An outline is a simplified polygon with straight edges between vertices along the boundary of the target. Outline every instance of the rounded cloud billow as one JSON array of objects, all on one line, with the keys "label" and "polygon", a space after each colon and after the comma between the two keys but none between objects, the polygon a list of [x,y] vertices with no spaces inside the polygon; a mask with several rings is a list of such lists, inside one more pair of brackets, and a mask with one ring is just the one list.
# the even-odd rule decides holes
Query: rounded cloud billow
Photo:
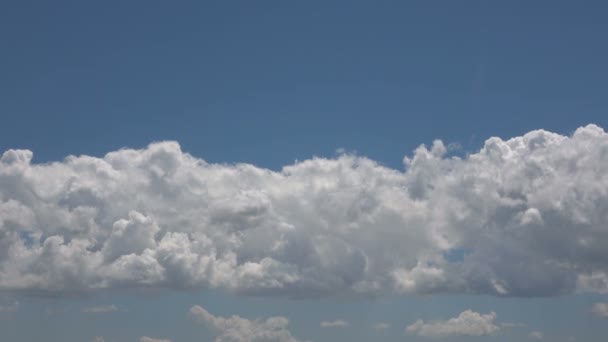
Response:
[{"label": "rounded cloud billow", "polygon": [[404,171],[384,167],[368,158],[346,154],[333,159],[314,158],[288,166],[277,172],[247,164],[211,164],[181,151],[177,142],[157,142],[141,150],[124,149],[109,153],[102,158],[72,155],[61,161],[45,164],[33,164],[31,150],[7,150],[0,159],[0,290],[59,295],[71,292],[126,287],[160,287],[180,289],[218,288],[237,293],[302,297],[339,295],[376,296],[391,293],[469,293],[505,296],[545,296],[584,291],[608,293],[608,135],[599,127],[589,124],[568,137],[540,130],[504,141],[490,137],[480,151],[465,158],[447,157],[444,144],[436,140],[430,149],[420,146],[412,156],[404,159]]}]

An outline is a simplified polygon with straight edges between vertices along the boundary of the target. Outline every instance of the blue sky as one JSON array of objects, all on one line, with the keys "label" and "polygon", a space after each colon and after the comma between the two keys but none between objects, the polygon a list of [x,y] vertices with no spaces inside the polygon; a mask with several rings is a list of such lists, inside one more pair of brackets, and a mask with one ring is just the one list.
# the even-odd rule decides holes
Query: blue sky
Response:
[{"label": "blue sky", "polygon": [[[303,281],[276,288],[249,280],[205,279],[167,272],[162,279],[124,280],[110,267],[106,276],[66,280],[71,269],[56,269],[38,280],[37,263],[19,268],[13,258],[0,254],[0,338],[12,341],[90,341],[101,335],[105,341],[138,341],[143,336],[181,341],[232,341],[206,321],[199,325],[188,311],[197,304],[219,317],[237,315],[252,320],[281,315],[289,319],[288,331],[299,341],[422,341],[435,338],[406,327],[418,320],[442,323],[468,309],[480,314],[497,313],[488,330],[474,339],[496,341],[524,340],[535,330],[551,341],[601,341],[606,332],[599,304],[608,301],[600,285],[581,286],[581,278],[608,279],[608,256],[605,251],[607,184],[602,175],[608,168],[603,148],[608,138],[587,124],[608,128],[607,7],[603,2],[527,1],[396,2],[331,1],[131,2],[3,1],[0,5],[0,152],[20,149],[34,152],[25,169],[10,168],[29,157],[23,152],[5,153],[0,189],[0,244],[7,252],[14,241],[26,241],[23,259],[55,234],[67,251],[70,241],[88,240],[88,251],[102,251],[107,265],[130,253],[144,259],[146,247],[160,260],[162,234],[169,232],[187,233],[191,242],[203,231],[216,249],[236,252],[236,263],[260,262],[266,255],[281,265],[270,265]],[[135,183],[150,174],[149,186],[115,189],[86,171],[88,167],[63,158],[69,155],[103,157],[122,148],[137,149],[106,162],[121,173],[117,163],[140,163],[124,172]],[[501,184],[487,186],[514,201],[526,199],[523,209],[478,208],[493,200],[471,190],[486,186],[474,176],[485,173],[490,164]],[[490,137],[540,141],[544,149],[503,155],[499,162],[491,151],[505,151],[503,143],[486,143]],[[492,237],[468,231],[477,227],[507,232],[516,218],[528,231]],[[229,234],[255,226],[258,230],[231,251]],[[540,176],[514,167],[532,161],[551,169]],[[330,229],[360,229],[343,236],[330,233],[327,247],[315,239]],[[287,243],[295,255],[267,255],[268,247]],[[448,341],[469,341],[471,333],[452,333],[438,337]],[[274,183],[286,165],[299,180]],[[284,239],[265,246],[266,241],[287,227],[295,229]],[[360,277],[360,261],[383,268]],[[345,320],[347,327],[321,328],[321,321]],[[473,183],[460,189],[448,181],[458,176]],[[414,214],[428,209],[429,228]],[[209,208],[209,216],[188,216],[199,208]],[[378,332],[371,327],[378,322],[391,323],[389,328]],[[60,260],[70,265],[80,256],[75,252]],[[403,281],[394,286],[384,282],[393,275]],[[289,273],[293,264],[312,273]],[[165,178],[183,171],[194,178]],[[255,164],[255,172],[239,167],[236,163]],[[446,273],[440,281],[431,277],[433,270]],[[358,187],[366,189],[351,199],[349,191]],[[82,312],[104,305],[106,313]],[[347,215],[330,216],[348,204]],[[148,145],[160,141],[177,141],[176,145]],[[467,154],[479,154],[479,164],[466,158]],[[440,237],[422,238],[429,231],[439,232]],[[69,192],[82,185],[80,198]],[[360,290],[377,281],[379,289]],[[559,135],[536,134],[539,128]],[[198,190],[193,181],[209,182]],[[193,198],[174,195],[191,191]],[[457,217],[457,211],[478,215]],[[328,280],[337,275],[342,286]],[[429,150],[413,151],[423,143]],[[307,208],[312,201],[326,204]],[[443,144],[431,149],[436,138]],[[559,271],[567,264],[572,273]],[[307,255],[309,246],[319,254]]]}]

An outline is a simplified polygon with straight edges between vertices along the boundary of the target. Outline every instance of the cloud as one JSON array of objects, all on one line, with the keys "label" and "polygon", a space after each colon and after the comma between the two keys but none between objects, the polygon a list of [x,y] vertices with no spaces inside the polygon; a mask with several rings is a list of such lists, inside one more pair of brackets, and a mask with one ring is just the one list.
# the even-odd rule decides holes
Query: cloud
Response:
[{"label": "cloud", "polygon": [[20,307],[20,303],[17,301],[15,301],[9,304],[0,304],[0,313],[10,313],[19,311]]},{"label": "cloud", "polygon": [[608,303],[595,303],[592,308],[592,312],[595,314],[600,317],[607,318],[608,318]]},{"label": "cloud", "polygon": [[320,324],[321,327],[326,328],[345,327],[349,325],[350,324],[346,321],[342,320],[337,320],[333,321],[322,321]]},{"label": "cloud", "polygon": [[404,160],[404,170],[391,169],[365,157],[344,153],[330,159],[312,158],[273,171],[249,164],[211,164],[182,151],[177,142],[158,142],[141,149],[120,149],[102,157],[70,156],[60,161],[42,164],[33,163],[31,150],[8,150],[0,157],[0,288],[9,292],[52,296],[121,288],[221,289],[238,294],[301,297],[324,296],[378,296],[396,293],[460,293],[505,296],[549,296],[578,292],[608,293],[608,242],[605,225],[608,219],[608,135],[599,127],[590,124],[567,136],[539,130],[509,139],[489,138],[480,150],[463,158],[446,156],[447,149],[440,140],[418,148]]},{"label": "cloud", "polygon": [[95,336],[93,339],[93,342],[105,342],[105,339],[103,337],[99,336]]},{"label": "cloud", "polygon": [[89,307],[82,309],[82,312],[87,313],[96,313],[94,314],[109,313],[119,311],[118,307],[114,305],[102,305],[98,306],[95,306]]},{"label": "cloud", "polygon": [[384,330],[386,330],[390,328],[390,324],[388,323],[382,322],[378,322],[380,323],[375,323],[373,326],[374,329],[379,331]]},{"label": "cloud", "polygon": [[145,336],[143,336],[140,338],[140,342],[171,342],[171,340],[167,339],[158,339]]},{"label": "cloud", "polygon": [[528,336],[529,340],[530,339],[540,340],[543,339],[543,333],[539,331],[532,331]]},{"label": "cloud", "polygon": [[456,336],[481,336],[493,334],[499,330],[499,326],[495,324],[496,314],[492,312],[488,314],[481,314],[470,310],[466,310],[457,317],[444,321],[438,321],[429,323],[425,323],[423,320],[419,320],[412,324],[406,327],[406,332],[424,337],[435,338],[440,338]]},{"label": "cloud", "polygon": [[191,317],[195,322],[205,324],[216,332],[217,336],[214,342],[299,342],[287,328],[289,322],[287,318],[280,316],[261,319],[251,320],[237,316],[232,316],[228,318],[213,315],[200,306],[196,305],[191,308],[189,313]]}]

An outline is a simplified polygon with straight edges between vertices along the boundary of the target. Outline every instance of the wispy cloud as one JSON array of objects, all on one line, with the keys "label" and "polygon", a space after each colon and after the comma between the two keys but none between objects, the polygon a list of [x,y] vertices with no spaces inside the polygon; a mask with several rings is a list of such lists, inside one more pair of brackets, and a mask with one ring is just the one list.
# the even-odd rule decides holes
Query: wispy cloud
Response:
[{"label": "wispy cloud", "polygon": [[0,313],[10,313],[19,311],[20,307],[20,305],[19,301],[13,301],[12,303],[8,304],[0,304]]},{"label": "wispy cloud", "polygon": [[530,339],[539,340],[543,339],[544,335],[543,332],[539,331],[532,331],[528,336]]},{"label": "wispy cloud", "polygon": [[118,307],[114,305],[98,305],[100,306],[95,306],[89,307],[82,309],[82,312],[87,313],[92,313],[96,314],[109,313],[119,311]]},{"label": "wispy cloud", "polygon": [[171,342],[171,340],[167,339],[162,339],[152,338],[147,336],[143,336],[140,338],[140,342]]},{"label": "wispy cloud", "polygon": [[347,321],[339,319],[340,320],[330,321],[322,321],[320,324],[320,326],[326,328],[345,327],[349,325],[349,324]]},{"label": "wispy cloud", "polygon": [[381,331],[382,330],[386,330],[390,328],[390,324],[385,322],[378,322],[380,323],[375,323],[373,326],[374,329],[377,330]]}]

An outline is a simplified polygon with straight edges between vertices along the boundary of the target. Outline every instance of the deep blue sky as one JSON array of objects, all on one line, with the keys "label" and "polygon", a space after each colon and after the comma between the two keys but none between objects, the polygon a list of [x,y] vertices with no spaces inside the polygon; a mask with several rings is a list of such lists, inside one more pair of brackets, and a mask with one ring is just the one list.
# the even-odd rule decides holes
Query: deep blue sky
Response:
[{"label": "deep blue sky", "polygon": [[437,137],[473,150],[492,134],[507,138],[540,127],[565,134],[590,121],[606,126],[608,59],[606,7],[602,2],[518,1],[498,2],[478,1],[454,2],[416,1],[346,2],[324,1],[234,1],[169,3],[164,1],[92,2],[48,2],[4,1],[0,6],[0,114],[0,150],[17,147],[33,149],[37,161],[55,160],[69,154],[101,154],[122,146],[141,147],[154,140],[175,139],[188,151],[209,161],[245,161],[274,168],[314,155],[330,155],[341,146],[395,166],[420,143],[429,143]]},{"label": "deep blue sky", "polygon": [[[275,169],[313,155],[332,156],[339,147],[401,169],[402,158],[419,145],[438,139],[459,144],[467,151],[478,149],[489,136],[511,137],[539,128],[567,134],[590,122],[608,128],[608,43],[608,3],[596,1],[191,1],[4,1],[0,3],[0,153],[10,148],[31,148],[36,162],[59,160],[70,154],[101,155],[121,147],[143,147],[155,140],[177,140],[187,152],[211,162],[248,162]],[[181,315],[193,304],[206,304],[219,315],[286,315],[292,318],[292,330],[299,337],[323,341],[352,341],[366,334],[361,327],[383,320],[395,324],[385,340],[403,341],[403,327],[416,319],[450,318],[469,307],[485,312],[498,311],[503,322],[527,321],[527,326],[493,340],[525,339],[530,329],[540,329],[565,338],[570,331],[591,341],[601,337],[603,321],[589,317],[588,308],[599,296],[533,300],[447,296],[444,303],[418,298],[390,298],[376,303],[356,302],[346,309],[337,302],[294,302],[279,298],[254,304],[223,295],[188,293],[150,299],[119,294],[66,302],[36,298],[21,299],[22,310],[11,320],[0,320],[12,338],[39,338],[46,335],[62,340],[77,340],[116,329],[112,336],[124,342],[142,334],[138,327],[147,327],[150,335],[171,337],[176,341],[193,341],[206,332],[193,328]],[[126,310],[94,322],[79,313],[84,306],[113,303]],[[354,326],[350,332],[330,332],[318,328],[319,319],[348,318]],[[43,311],[49,308],[65,314],[49,319]],[[32,321],[51,330],[28,330]],[[74,331],[61,330],[75,320],[80,324]],[[163,309],[171,320],[150,313]],[[143,315],[127,324],[130,313]]]}]

